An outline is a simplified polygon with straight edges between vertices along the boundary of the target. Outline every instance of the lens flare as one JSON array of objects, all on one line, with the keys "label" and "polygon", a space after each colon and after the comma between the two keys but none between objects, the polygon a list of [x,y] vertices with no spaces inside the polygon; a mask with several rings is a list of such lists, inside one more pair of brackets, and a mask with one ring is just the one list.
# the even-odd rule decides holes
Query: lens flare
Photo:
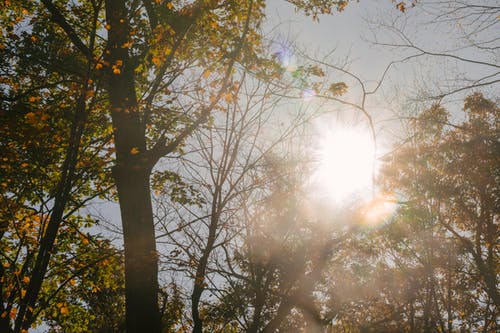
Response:
[{"label": "lens flare", "polygon": [[302,91],[301,96],[304,101],[309,101],[314,97],[316,96],[316,92],[313,89],[307,88]]},{"label": "lens flare", "polygon": [[362,224],[372,227],[378,226],[382,224],[392,217],[395,212],[397,208],[397,201],[393,195],[385,193],[386,194],[380,194],[375,198],[371,201],[367,203],[362,211]]},{"label": "lens flare", "polygon": [[276,59],[278,59],[281,65],[286,71],[291,72],[295,71],[297,68],[295,57],[291,49],[283,45],[279,45],[277,49],[273,54]]}]

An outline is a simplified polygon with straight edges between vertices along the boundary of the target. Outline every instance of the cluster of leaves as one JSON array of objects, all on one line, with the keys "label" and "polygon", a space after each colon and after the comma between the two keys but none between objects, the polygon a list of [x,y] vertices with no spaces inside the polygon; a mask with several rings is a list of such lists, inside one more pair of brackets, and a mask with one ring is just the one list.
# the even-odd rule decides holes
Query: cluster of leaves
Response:
[{"label": "cluster of leaves", "polygon": [[[69,193],[64,211],[64,222],[54,250],[54,256],[49,264],[49,273],[37,307],[28,309],[35,317],[51,321],[57,319],[61,324],[73,310],[82,312],[82,318],[90,317],[86,299],[80,303],[78,310],[63,298],[70,296],[77,286],[92,290],[92,283],[102,288],[101,281],[92,282],[86,278],[87,274],[104,274],[106,268],[98,263],[100,256],[112,251],[103,241],[84,234],[83,229],[95,224],[92,219],[74,214],[88,201],[98,196],[105,197],[110,196],[110,174],[108,165],[112,155],[108,149],[110,141],[111,129],[108,118],[102,110],[106,105],[94,96],[98,90],[99,75],[87,76],[86,62],[76,50],[68,48],[66,36],[50,22],[50,17],[33,2],[5,2],[0,17],[1,24],[0,71],[0,111],[2,119],[0,129],[2,158],[0,162],[0,212],[1,230],[0,235],[1,259],[0,285],[2,289],[2,330],[9,331],[9,326],[16,320],[19,303],[25,298],[39,252],[40,243],[50,223],[57,195],[61,192],[63,171],[68,164],[68,158],[72,137],[72,128],[83,127]],[[77,123],[78,104],[84,98],[87,111],[85,124]],[[89,8],[83,6],[71,8],[80,15],[75,20],[84,18]],[[87,266],[92,260],[97,264],[92,267]],[[113,268],[117,269],[121,266],[115,263]]]}]

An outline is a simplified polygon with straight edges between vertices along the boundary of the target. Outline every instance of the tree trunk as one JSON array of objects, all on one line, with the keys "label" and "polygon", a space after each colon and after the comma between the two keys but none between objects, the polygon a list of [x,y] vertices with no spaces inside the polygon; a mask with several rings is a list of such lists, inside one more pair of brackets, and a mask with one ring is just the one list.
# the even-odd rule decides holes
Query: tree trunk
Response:
[{"label": "tree trunk", "polygon": [[157,274],[158,276],[157,258],[149,183],[150,170],[146,169],[123,168],[115,167],[114,175],[118,190],[124,237],[125,257],[126,328],[127,333],[160,332],[160,320],[158,303],[157,299],[158,289]]},{"label": "tree trunk", "polygon": [[20,300],[18,307],[18,313],[14,324],[14,328],[13,332],[18,333],[25,329],[27,330],[36,319],[31,309],[35,307],[38,300],[41,289],[53,250],[55,241],[59,231],[63,219],[64,211],[70,198],[70,194],[73,184],[80,146],[80,142],[83,134],[87,118],[87,112],[85,104],[85,92],[88,86],[84,85],[82,88],[82,94],[78,100],[75,110],[75,114],[70,133],[65,159],[62,166],[61,178],[58,183],[55,193],[54,200],[54,205],[52,209],[46,230],[41,239],[34,267],[31,273],[30,279],[25,297]]},{"label": "tree trunk", "polygon": [[126,329],[127,333],[160,333],[161,327],[158,300],[158,265],[149,178],[156,160],[150,159],[147,151],[144,125],[140,118],[135,86],[134,70],[127,47],[123,47],[130,38],[129,14],[124,0],[106,0],[106,20],[109,25],[107,55],[108,92],[113,126],[116,151],[116,164],[113,170],[113,174],[117,188],[124,236],[125,262]]},{"label": "tree trunk", "polygon": [[203,251],[203,254],[198,264],[194,284],[193,291],[191,296],[192,306],[192,313],[194,326],[192,332],[195,333],[203,333],[203,320],[200,315],[199,308],[201,296],[205,289],[205,285],[206,271],[209,257],[213,249],[216,238],[216,233],[218,225],[220,208],[218,203],[220,199],[220,192],[218,188],[214,196],[216,198],[212,204],[212,212],[208,238],[207,241],[206,246]]}]

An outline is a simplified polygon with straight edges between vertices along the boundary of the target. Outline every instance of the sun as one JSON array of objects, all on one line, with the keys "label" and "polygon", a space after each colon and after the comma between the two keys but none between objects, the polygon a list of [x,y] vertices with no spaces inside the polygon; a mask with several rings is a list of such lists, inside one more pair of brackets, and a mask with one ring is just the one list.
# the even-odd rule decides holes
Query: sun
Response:
[{"label": "sun", "polygon": [[366,196],[371,193],[374,168],[374,144],[368,131],[361,128],[351,127],[343,127],[329,130],[323,135],[319,143],[317,151],[317,157],[318,165],[315,173],[315,177],[318,184],[327,195],[338,202],[346,201],[354,197],[361,196]]}]

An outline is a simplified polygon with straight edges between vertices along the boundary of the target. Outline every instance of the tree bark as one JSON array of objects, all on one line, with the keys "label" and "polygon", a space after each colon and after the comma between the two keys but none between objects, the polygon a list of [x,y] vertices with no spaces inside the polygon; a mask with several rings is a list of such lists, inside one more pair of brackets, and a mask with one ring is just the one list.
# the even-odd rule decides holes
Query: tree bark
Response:
[{"label": "tree bark", "polygon": [[220,192],[218,188],[215,195],[216,200],[212,204],[212,213],[207,242],[204,250],[197,267],[192,295],[191,294],[192,306],[192,313],[194,326],[193,327],[193,333],[203,333],[203,320],[200,315],[199,308],[202,293],[205,289],[205,285],[206,271],[209,257],[212,251],[214,246],[219,219],[219,213],[220,207],[217,206],[220,199]]},{"label": "tree bark", "polygon": [[125,261],[126,329],[127,333],[160,333],[161,327],[158,300],[158,265],[149,178],[153,167],[156,161],[151,160],[146,149],[145,128],[140,118],[135,87],[134,69],[130,59],[129,50],[123,46],[128,42],[130,29],[128,12],[124,0],[106,0],[106,20],[109,25],[107,55],[108,90],[116,151],[116,162],[113,173],[118,193],[124,237]]},{"label": "tree bark", "polygon": [[160,332],[160,319],[158,301],[158,284],[157,277],[158,273],[156,248],[149,182],[150,169],[121,168],[117,166],[114,170],[114,175],[118,191],[124,237],[125,259],[125,285],[126,307],[126,333],[152,332],[153,333]]}]

